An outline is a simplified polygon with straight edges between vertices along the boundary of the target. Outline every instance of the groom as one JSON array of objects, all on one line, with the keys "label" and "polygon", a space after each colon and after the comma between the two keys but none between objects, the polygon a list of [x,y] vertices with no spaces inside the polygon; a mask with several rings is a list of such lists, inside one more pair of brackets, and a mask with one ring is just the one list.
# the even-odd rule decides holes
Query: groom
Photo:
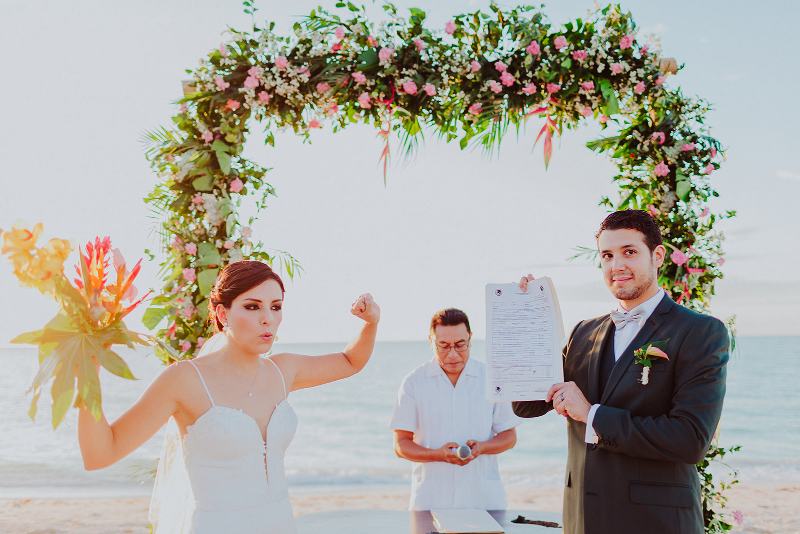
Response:
[{"label": "groom", "polygon": [[[699,476],[694,465],[703,459],[719,422],[725,391],[725,367],[728,359],[729,341],[726,328],[718,319],[692,311],[675,303],[658,285],[658,269],[664,263],[665,251],[657,225],[645,211],[628,210],[612,213],[603,221],[596,236],[605,283],[618,302],[617,309],[604,316],[579,322],[572,332],[563,353],[564,383],[555,384],[548,392],[546,401],[522,401],[513,403],[514,412],[521,417],[538,417],[553,409],[568,419],[568,455],[563,504],[564,532],[569,534],[636,533],[703,534]],[[652,364],[647,372],[633,352],[654,342],[661,353],[647,356]],[[529,275],[519,282],[524,290],[533,277]]]}]

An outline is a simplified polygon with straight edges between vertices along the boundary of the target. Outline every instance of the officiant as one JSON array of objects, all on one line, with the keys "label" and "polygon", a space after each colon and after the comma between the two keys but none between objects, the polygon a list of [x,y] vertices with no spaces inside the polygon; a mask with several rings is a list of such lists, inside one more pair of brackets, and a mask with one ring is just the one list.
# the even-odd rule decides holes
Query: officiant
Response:
[{"label": "officiant", "polygon": [[516,440],[515,426],[521,421],[513,413],[510,402],[495,403],[486,399],[486,364],[470,358],[471,331],[467,315],[461,310],[450,308],[436,312],[431,320],[429,337],[433,347],[434,357],[408,374],[402,382],[391,422],[394,433],[394,450],[398,456],[413,462],[411,499],[409,509],[413,511],[436,509],[467,508],[489,510],[505,510],[506,498],[499,472],[497,455],[514,447]]}]

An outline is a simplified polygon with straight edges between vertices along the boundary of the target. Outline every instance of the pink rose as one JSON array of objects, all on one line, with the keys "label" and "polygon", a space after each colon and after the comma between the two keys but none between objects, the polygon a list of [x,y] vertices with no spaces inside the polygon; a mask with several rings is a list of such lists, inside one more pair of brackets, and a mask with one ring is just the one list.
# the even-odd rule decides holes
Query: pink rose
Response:
[{"label": "pink rose", "polygon": [[316,91],[321,94],[327,93],[330,89],[330,85],[325,82],[321,82],[316,84]]},{"label": "pink rose", "polygon": [[223,244],[223,248],[227,249],[225,250],[229,250],[234,247],[234,242],[230,240],[226,240]]},{"label": "pink rose", "polygon": [[506,71],[507,69],[507,65],[501,61],[497,61],[494,65],[496,70],[502,73]]},{"label": "pink rose", "polygon": [[703,173],[707,175],[713,173],[711,172],[715,171],[715,165],[714,167],[713,163],[710,163],[703,169]]},{"label": "pink rose", "polygon": [[663,145],[665,141],[665,133],[663,132],[655,132],[651,134],[651,138],[655,143],[656,141],[659,145]]},{"label": "pink rose", "polygon": [[478,72],[481,68],[481,66],[479,62],[475,60],[472,60],[470,64],[470,69],[472,73]]},{"label": "pink rose", "polygon": [[214,78],[214,82],[218,90],[223,91],[230,87],[230,83],[226,82],[223,78],[222,76],[217,76]]},{"label": "pink rose", "polygon": [[601,124],[606,124],[609,119],[609,117],[603,114],[602,116],[601,114],[598,120]]},{"label": "pink rose", "polygon": [[528,84],[524,86],[522,90],[524,94],[529,95],[531,95],[535,93],[537,89],[535,84],[533,83],[528,83]]},{"label": "pink rose", "polygon": [[593,91],[595,88],[593,81],[586,81],[581,83],[581,88],[586,91]]},{"label": "pink rose", "polygon": [[194,268],[184,268],[182,272],[183,278],[190,283],[195,281],[196,279],[196,273]]},{"label": "pink rose", "polygon": [[657,77],[655,81],[655,85],[662,85],[665,81],[666,78],[663,76],[661,75]]},{"label": "pink rose", "polygon": [[197,252],[197,245],[194,243],[190,242],[185,245],[184,248],[187,254],[194,256]]},{"label": "pink rose", "polygon": [[379,62],[383,64],[389,62],[395,52],[394,48],[384,47],[380,49],[378,54]]},{"label": "pink rose", "polygon": [[568,45],[567,39],[563,36],[557,36],[554,41],[554,45],[557,50],[560,50],[564,48]]},{"label": "pink rose", "polygon": [[444,29],[447,34],[452,35],[453,35],[456,30],[456,24],[451,20],[450,19],[445,25]]},{"label": "pink rose", "polygon": [[377,45],[378,44],[376,39],[372,36],[368,36],[367,38],[367,42],[368,46],[372,47],[376,47]]},{"label": "pink rose", "polygon": [[588,53],[584,50],[577,50],[572,53],[572,58],[578,61],[583,61],[588,57]]},{"label": "pink rose", "polygon": [[546,87],[547,92],[551,95],[557,92],[562,88],[559,84],[552,83],[548,83]]},{"label": "pink rose", "polygon": [[479,115],[482,111],[482,104],[480,103],[475,103],[471,105],[470,105],[468,109],[468,112],[473,115]]},{"label": "pink rose", "polygon": [[586,106],[584,106],[580,111],[581,115],[584,117],[588,117],[592,115],[593,113],[592,109]]},{"label": "pink rose", "polygon": [[359,71],[355,72],[353,72],[351,76],[352,76],[353,80],[358,84],[362,84],[366,82],[366,77],[364,73]]},{"label": "pink rose", "polygon": [[413,44],[414,44],[418,52],[420,52],[424,50],[427,46],[425,42],[421,39],[417,38],[413,40]]},{"label": "pink rose", "polygon": [[214,137],[213,133],[209,130],[205,130],[201,135],[201,137],[206,144],[210,143],[213,141]]},{"label": "pink rose", "polygon": [[335,29],[334,34],[336,38],[340,40],[344,38],[345,34],[345,29],[340,26]]},{"label": "pink rose", "polygon": [[275,60],[275,65],[278,70],[282,70],[286,68],[287,67],[289,63],[286,57],[282,56],[278,56]]},{"label": "pink rose", "polygon": [[655,217],[659,215],[660,213],[658,209],[653,205],[652,204],[647,206],[648,210],[648,211],[651,216]]},{"label": "pink rose", "polygon": [[613,63],[610,67],[611,72],[614,76],[623,72],[623,65],[620,63]]},{"label": "pink rose", "polygon": [[509,87],[514,84],[516,80],[515,80],[514,76],[509,73],[508,71],[504,71],[501,75],[500,79],[502,84],[505,86]]},{"label": "pink rose", "polygon": [[321,123],[316,119],[311,119],[308,123],[308,129],[314,129],[321,128]]},{"label": "pink rose", "polygon": [[693,143],[687,143],[682,145],[681,150],[683,152],[689,152],[695,150],[696,145]]},{"label": "pink rose", "polygon": [[337,103],[333,102],[326,107],[325,111],[328,116],[332,116],[339,112],[339,107]]},{"label": "pink rose", "polygon": [[502,91],[502,87],[500,83],[494,80],[493,80],[488,83],[488,85],[489,89],[496,94],[500,93]]},{"label": "pink rose", "polygon": [[248,75],[253,77],[258,78],[263,74],[263,70],[261,67],[257,66],[252,66],[248,71]]},{"label": "pink rose", "polygon": [[434,85],[430,83],[426,83],[423,87],[423,91],[429,96],[434,96],[436,93],[436,89]]},{"label": "pink rose", "polygon": [[688,257],[686,254],[679,250],[675,250],[670,256],[671,261],[678,266],[681,266],[687,263]]},{"label": "pink rose", "polygon": [[250,76],[248,76],[245,80],[243,84],[245,88],[252,89],[258,87],[259,83],[260,83],[258,79],[254,77]]},{"label": "pink rose", "polygon": [[641,94],[645,92],[645,86],[644,82],[640,81],[634,87],[634,92],[637,94]]},{"label": "pink rose", "polygon": [[641,47],[640,52],[642,57],[646,56],[649,50],[649,46],[647,45],[645,45]]},{"label": "pink rose", "polygon": [[244,184],[241,179],[237,177],[232,181],[230,182],[229,186],[229,190],[234,193],[238,193],[243,189],[244,185]]},{"label": "pink rose", "polygon": [[192,203],[196,205],[200,205],[204,203],[204,201],[202,195],[198,193],[199,194],[195,194],[192,198]]},{"label": "pink rose", "polygon": [[263,104],[267,104],[270,100],[270,95],[265,91],[260,91],[258,95],[258,101]]},{"label": "pink rose", "polygon": [[619,47],[623,50],[631,48],[631,47],[633,43],[633,37],[630,35],[624,35],[626,36],[622,37],[619,43]]},{"label": "pink rose", "polygon": [[363,92],[359,95],[358,100],[358,102],[361,108],[366,109],[368,109],[372,107],[370,101],[370,97],[369,93],[365,92]]},{"label": "pink rose", "polygon": [[537,41],[534,40],[530,42],[530,43],[526,48],[526,52],[534,56],[539,56],[541,52],[540,47],[540,46]]},{"label": "pink rose", "polygon": [[669,173],[669,169],[668,165],[664,162],[662,161],[655,167],[654,172],[656,176],[661,177],[667,176]]},{"label": "pink rose", "polygon": [[407,80],[402,84],[402,88],[404,92],[411,95],[415,95],[417,93],[418,89],[418,88],[415,82],[411,80]]},{"label": "pink rose", "polygon": [[185,340],[180,343],[180,348],[182,352],[188,352],[191,348],[191,343]]},{"label": "pink rose", "polygon": [[241,106],[240,102],[237,101],[232,99],[229,99],[226,104],[225,108],[231,111],[236,111]]}]

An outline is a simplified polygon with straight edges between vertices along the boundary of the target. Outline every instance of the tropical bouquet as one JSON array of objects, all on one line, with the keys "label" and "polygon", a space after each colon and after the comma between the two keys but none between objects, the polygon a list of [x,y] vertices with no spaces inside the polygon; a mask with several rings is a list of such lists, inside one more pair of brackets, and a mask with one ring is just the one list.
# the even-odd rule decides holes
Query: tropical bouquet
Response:
[{"label": "tropical bouquet", "polygon": [[136,345],[149,345],[151,337],[128,330],[123,319],[148,296],[149,292],[138,299],[134,282],[141,269],[141,259],[130,270],[120,250],[112,248],[110,237],[97,237],[80,250],[74,278],[71,282],[64,270],[64,264],[73,248],[65,239],[53,238],[43,245],[36,245],[44,226],[40,223],[31,228],[17,227],[2,232],[2,253],[12,262],[14,274],[22,285],[32,287],[53,298],[59,304],[59,312],[42,329],[21,334],[12,339],[12,343],[38,345],[39,367],[29,391],[33,393],[28,416],[35,418],[38,402],[43,389],[52,381],[52,423],[54,430],[61,423],[71,405],[88,409],[97,420],[101,417],[101,394],[97,365],[122,378],[135,379],[127,364],[111,347],[122,344],[133,349]]}]

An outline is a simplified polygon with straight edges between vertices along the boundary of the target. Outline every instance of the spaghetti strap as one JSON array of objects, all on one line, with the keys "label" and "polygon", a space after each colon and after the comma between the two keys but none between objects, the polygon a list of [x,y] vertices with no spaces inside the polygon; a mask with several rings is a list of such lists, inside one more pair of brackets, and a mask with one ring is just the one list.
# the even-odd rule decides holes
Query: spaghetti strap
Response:
[{"label": "spaghetti strap", "polygon": [[212,406],[216,406],[212,396],[202,375],[199,369],[196,365],[192,360],[185,360],[194,368],[197,373],[200,380],[205,390],[210,401]]},{"label": "spaghetti strap", "polygon": [[285,399],[288,398],[288,394],[285,381],[284,376],[280,368],[271,358],[267,357],[265,359],[274,365],[281,379],[282,385],[283,385],[284,397]]}]

